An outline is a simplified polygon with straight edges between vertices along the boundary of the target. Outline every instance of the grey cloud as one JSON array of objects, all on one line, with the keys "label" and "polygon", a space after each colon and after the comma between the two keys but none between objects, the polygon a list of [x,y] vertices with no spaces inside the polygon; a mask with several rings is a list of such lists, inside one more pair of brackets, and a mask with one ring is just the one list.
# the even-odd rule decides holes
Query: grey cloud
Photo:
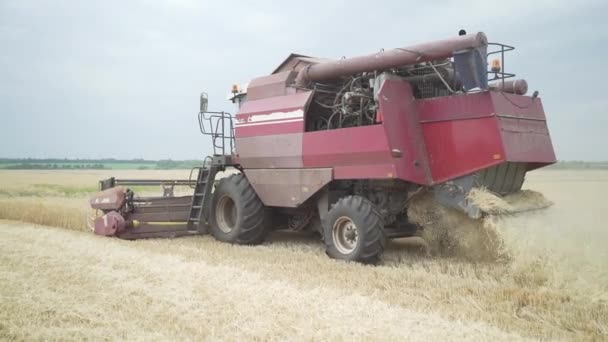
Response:
[{"label": "grey cloud", "polygon": [[0,2],[0,157],[42,157],[199,158],[210,152],[210,142],[199,134],[196,121],[198,95],[201,90],[209,91],[211,108],[230,111],[234,109],[225,96],[231,85],[269,72],[291,51],[324,57],[350,56],[452,35],[460,28],[485,31],[491,40],[517,45],[517,50],[508,58],[506,67],[528,80],[532,88],[540,91],[549,118],[552,135],[560,159],[608,160],[608,151],[597,146],[605,144],[606,106],[603,86],[608,75],[604,67],[608,26],[603,16],[608,8],[602,1],[579,2],[575,7],[570,1],[513,1],[500,3],[489,1],[376,1],[309,1],[305,3],[266,1],[45,1],[23,1]]}]

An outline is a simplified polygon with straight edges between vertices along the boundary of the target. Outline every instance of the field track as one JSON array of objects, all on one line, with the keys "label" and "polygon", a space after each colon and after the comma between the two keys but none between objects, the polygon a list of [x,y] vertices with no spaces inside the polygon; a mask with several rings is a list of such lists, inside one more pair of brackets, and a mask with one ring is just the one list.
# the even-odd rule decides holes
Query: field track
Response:
[{"label": "field track", "polygon": [[[481,323],[464,323],[446,320],[434,314],[417,313],[397,305],[391,305],[370,296],[355,294],[320,283],[313,287],[302,287],[295,281],[277,280],[239,266],[229,252],[225,261],[205,258],[205,253],[188,244],[182,251],[171,247],[171,241],[128,242],[101,238],[84,233],[3,221],[0,225],[0,323],[0,338],[29,339],[117,338],[130,340],[215,338],[230,339],[336,339],[367,338],[426,340],[479,340],[483,339],[510,340],[522,338]],[[314,266],[302,271],[302,277],[317,278]],[[227,250],[246,247],[223,246]],[[343,279],[347,282],[357,282],[357,279]]]}]

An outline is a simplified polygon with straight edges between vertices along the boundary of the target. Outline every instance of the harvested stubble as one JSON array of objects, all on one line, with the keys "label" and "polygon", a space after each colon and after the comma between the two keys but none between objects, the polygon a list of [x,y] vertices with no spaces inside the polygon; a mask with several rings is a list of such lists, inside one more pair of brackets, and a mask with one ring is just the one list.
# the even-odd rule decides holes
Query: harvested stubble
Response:
[{"label": "harvested stubble", "polygon": [[[131,242],[105,239],[80,233],[20,225],[0,224],[0,247],[3,251],[0,267],[0,291],[4,299],[0,304],[0,337],[12,339],[80,339],[167,340],[197,339],[248,340],[273,340],[296,339],[320,340],[385,339],[433,340],[458,339],[480,340],[486,338],[509,341],[520,337],[482,323],[450,321],[432,313],[423,313],[386,302],[365,292],[350,291],[347,284],[335,288],[335,282],[317,282],[331,275],[324,272],[329,265],[334,265],[337,279],[351,279],[366,268],[321,259],[325,267],[320,270],[310,270],[318,261],[317,252],[291,250],[282,244],[272,247],[239,247],[220,244],[207,237],[166,241],[143,241]],[[305,267],[296,273],[294,268],[286,267],[287,263]],[[253,264],[245,260],[252,257],[259,259]],[[277,260],[277,253],[285,254],[282,261]],[[283,271],[287,273],[276,278],[275,273]],[[302,258],[313,258],[303,263]]]},{"label": "harvested stubble", "polygon": [[[411,339],[517,339],[521,336],[546,339],[606,339],[608,334],[608,258],[590,242],[585,249],[573,247],[581,239],[571,242],[567,222],[590,223],[583,217],[571,222],[561,216],[564,201],[556,201],[556,206],[539,213],[529,213],[491,221],[509,258],[489,258],[486,252],[479,257],[469,254],[427,255],[420,251],[420,242],[412,239],[391,242],[381,265],[374,267],[339,262],[326,258],[321,243],[293,234],[275,232],[270,243],[257,247],[235,246],[220,243],[207,236],[167,240],[124,241],[96,237],[90,234],[6,223],[0,227],[1,273],[0,335],[11,338],[61,338],[103,337],[126,339],[169,339],[206,337],[276,339],[304,337],[308,339],[395,338],[407,336]],[[75,222],[82,219],[84,211],[73,210],[77,205],[70,199],[65,202],[64,216]],[[550,235],[556,229],[563,229],[559,236]],[[606,237],[597,229],[599,242]],[[73,228],[85,229],[82,222]]]}]

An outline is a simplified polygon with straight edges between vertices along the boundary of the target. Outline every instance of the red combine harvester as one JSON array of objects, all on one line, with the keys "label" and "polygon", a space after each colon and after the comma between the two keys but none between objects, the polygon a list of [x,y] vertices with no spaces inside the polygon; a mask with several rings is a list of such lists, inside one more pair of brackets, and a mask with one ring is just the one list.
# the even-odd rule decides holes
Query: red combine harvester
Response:
[{"label": "red combine harvester", "polygon": [[[551,164],[556,161],[542,105],[537,92],[527,97],[527,83],[504,71],[504,55],[514,47],[488,42],[484,33],[466,34],[462,32],[459,36],[359,57],[330,60],[291,54],[270,75],[253,79],[244,90],[233,86],[231,100],[240,107],[234,117],[228,113],[207,111],[207,95],[201,95],[199,123],[202,133],[212,137],[214,152],[189,180],[121,180],[112,178],[100,182],[102,191],[91,199],[91,206],[102,213],[91,225],[96,234],[129,239],[211,233],[217,240],[242,244],[259,244],[273,229],[312,230],[321,233],[329,257],[366,262],[378,261],[388,238],[414,236],[419,228],[408,221],[407,209],[409,197],[422,190],[431,191],[439,204],[464,211],[473,218],[480,218],[484,213],[467,199],[471,189],[482,187],[499,196],[520,191],[527,171]],[[140,197],[124,185],[163,185],[164,197]],[[176,197],[171,193],[174,185],[192,185],[193,195]],[[216,174],[233,167],[238,173],[216,181]]]}]

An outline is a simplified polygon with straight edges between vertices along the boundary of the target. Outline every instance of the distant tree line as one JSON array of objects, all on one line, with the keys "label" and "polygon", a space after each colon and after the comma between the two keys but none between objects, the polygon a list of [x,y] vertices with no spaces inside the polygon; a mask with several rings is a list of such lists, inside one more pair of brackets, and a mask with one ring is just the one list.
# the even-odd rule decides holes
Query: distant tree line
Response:
[{"label": "distant tree line", "polygon": [[66,169],[107,169],[104,165],[99,163],[91,164],[64,164],[50,163],[46,164],[36,163],[21,163],[17,164],[13,164],[2,167],[4,169],[16,169],[25,170],[29,169],[36,170],[43,170]]},{"label": "distant tree line", "polygon": [[188,169],[199,166],[202,166],[202,161],[195,160],[175,161],[174,161],[170,159],[166,160],[159,160],[156,164],[156,169],[168,170],[169,169]]},{"label": "distant tree line", "polygon": [[202,165],[202,160],[189,160],[175,161],[170,159],[162,160],[149,160],[139,159],[123,160],[110,158],[104,159],[36,159],[32,158],[18,159],[0,158],[0,169],[39,169],[43,170],[64,169],[112,169],[114,165],[116,168],[130,169],[160,169],[164,170],[173,169],[188,169]]},{"label": "distant tree line", "polygon": [[0,158],[0,164],[16,164],[20,163],[27,164],[33,163],[44,164],[52,164],[56,163],[59,164],[63,163],[78,164],[89,164],[93,163],[100,164],[150,164],[154,165],[158,162],[156,160],[134,159],[116,159],[112,158],[94,159],[79,159],[57,158],[44,159],[34,158]]},{"label": "distant tree line", "polygon": [[600,162],[575,161],[574,161],[559,161],[555,164],[548,167],[554,169],[608,169],[608,161]]}]

